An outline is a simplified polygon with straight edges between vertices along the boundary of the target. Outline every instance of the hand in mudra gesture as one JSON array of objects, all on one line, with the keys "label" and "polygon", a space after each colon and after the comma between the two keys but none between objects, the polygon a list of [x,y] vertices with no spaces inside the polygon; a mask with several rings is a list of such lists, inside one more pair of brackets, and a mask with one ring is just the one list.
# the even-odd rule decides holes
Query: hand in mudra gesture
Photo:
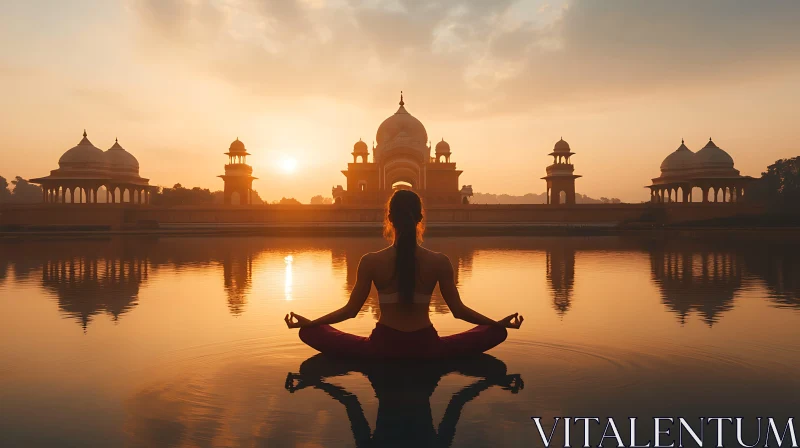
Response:
[{"label": "hand in mudra gesture", "polygon": [[286,315],[284,319],[289,329],[297,328],[301,328],[308,325],[312,321],[298,314],[292,312]]},{"label": "hand in mudra gesture", "polygon": [[507,328],[514,329],[519,329],[521,325],[524,320],[523,316],[519,315],[519,313],[515,313],[508,316],[498,321],[501,325]]}]

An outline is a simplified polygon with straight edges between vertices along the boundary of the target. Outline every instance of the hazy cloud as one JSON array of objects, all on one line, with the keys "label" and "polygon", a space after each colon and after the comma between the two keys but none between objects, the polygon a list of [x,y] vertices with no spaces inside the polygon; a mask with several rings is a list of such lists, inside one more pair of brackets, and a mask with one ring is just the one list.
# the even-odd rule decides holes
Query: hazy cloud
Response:
[{"label": "hazy cloud", "polygon": [[445,112],[497,112],[530,108],[576,97],[618,95],[654,88],[686,88],[761,76],[796,69],[800,48],[800,1],[696,1],[644,2],[632,0],[577,0],[558,6],[546,2],[496,1],[365,1],[256,1],[140,0],[134,9],[148,33],[170,38],[175,50],[194,55],[192,61],[205,64],[222,78],[251,92],[272,97],[307,95],[346,99],[351,95],[406,86],[419,95],[438,95],[444,104],[461,104],[461,110]]}]

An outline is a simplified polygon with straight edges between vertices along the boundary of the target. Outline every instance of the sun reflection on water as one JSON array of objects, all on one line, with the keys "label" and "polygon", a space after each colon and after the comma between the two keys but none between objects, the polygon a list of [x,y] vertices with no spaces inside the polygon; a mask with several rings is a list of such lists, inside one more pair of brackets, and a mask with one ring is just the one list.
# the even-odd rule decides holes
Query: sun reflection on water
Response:
[{"label": "sun reflection on water", "polygon": [[292,291],[293,275],[292,271],[293,261],[293,256],[288,254],[284,259],[286,265],[285,272],[285,277],[284,292],[285,300],[290,301],[292,300]]}]

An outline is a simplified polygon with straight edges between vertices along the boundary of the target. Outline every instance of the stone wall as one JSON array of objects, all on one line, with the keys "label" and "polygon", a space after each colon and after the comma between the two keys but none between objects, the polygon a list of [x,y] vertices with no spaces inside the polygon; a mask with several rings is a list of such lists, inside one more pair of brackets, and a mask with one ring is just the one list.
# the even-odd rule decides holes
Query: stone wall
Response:
[{"label": "stone wall", "polygon": [[[39,204],[35,205],[0,205],[0,225],[4,228],[101,228],[117,230],[133,228],[143,229],[154,228],[164,224],[225,224],[278,225],[282,224],[311,225],[328,223],[351,224],[381,223],[385,215],[382,208],[341,205],[276,205],[159,207],[122,204]],[[728,203],[714,204],[693,203],[663,204],[586,204],[553,206],[541,204],[532,205],[461,205],[429,207],[426,212],[429,223],[478,225],[482,223],[493,224],[596,224],[613,225],[627,223],[651,223],[670,224],[740,215],[762,214],[764,208],[747,204]]]}]

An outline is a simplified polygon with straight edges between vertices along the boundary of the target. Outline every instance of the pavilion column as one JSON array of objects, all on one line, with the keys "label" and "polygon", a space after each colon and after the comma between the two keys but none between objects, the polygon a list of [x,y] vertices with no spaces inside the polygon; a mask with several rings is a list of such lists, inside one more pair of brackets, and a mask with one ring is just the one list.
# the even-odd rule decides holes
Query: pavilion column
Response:
[{"label": "pavilion column", "polygon": [[61,187],[60,189],[61,199],[61,203],[66,203],[66,189],[65,187]]},{"label": "pavilion column", "polygon": [[701,187],[702,195],[702,201],[703,203],[707,203],[708,201],[708,187]]},{"label": "pavilion column", "polygon": [[722,190],[722,202],[728,202],[727,193],[728,188],[727,187],[723,187]]}]

